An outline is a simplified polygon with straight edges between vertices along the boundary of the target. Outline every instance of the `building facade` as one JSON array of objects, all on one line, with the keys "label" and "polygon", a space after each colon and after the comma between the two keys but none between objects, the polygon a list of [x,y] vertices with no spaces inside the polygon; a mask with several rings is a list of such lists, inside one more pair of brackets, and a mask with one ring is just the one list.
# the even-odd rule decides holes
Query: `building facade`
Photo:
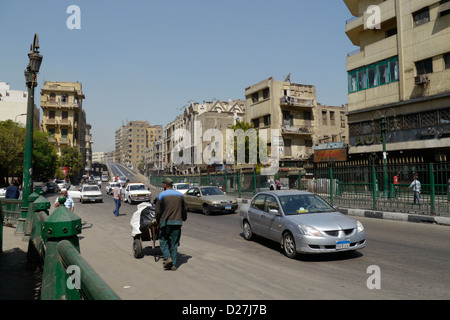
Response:
[{"label": "building facade", "polygon": [[[51,133],[59,154],[61,146],[68,146],[77,147],[82,156],[83,162],[86,168],[86,134],[89,134],[89,129],[86,122],[86,114],[83,108],[83,102],[85,96],[82,90],[82,84],[77,82],[46,81],[41,91],[41,106],[43,113],[41,125],[43,131]],[[89,160],[92,157],[88,155]]]},{"label": "building facade", "polygon": [[[0,121],[11,120],[26,127],[27,113],[28,91],[11,90],[10,85],[6,82],[0,81]],[[34,129],[40,129],[39,121],[40,123],[40,110],[34,104],[33,121],[33,125]]]},{"label": "building facade", "polygon": [[[343,0],[354,17],[346,22],[346,33],[351,42],[360,48],[347,56],[348,90],[349,156],[355,159],[362,158],[377,154],[379,159],[387,156],[388,160],[406,158],[429,162],[449,160],[450,154],[450,2],[433,0],[378,0],[374,1],[362,0]],[[384,141],[387,153],[381,154]],[[387,139],[381,139],[384,133]]]}]

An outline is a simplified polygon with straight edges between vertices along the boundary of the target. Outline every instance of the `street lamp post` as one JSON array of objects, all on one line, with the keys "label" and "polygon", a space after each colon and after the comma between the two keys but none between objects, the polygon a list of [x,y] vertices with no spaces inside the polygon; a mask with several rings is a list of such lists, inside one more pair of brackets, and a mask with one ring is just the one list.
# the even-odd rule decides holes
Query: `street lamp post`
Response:
[{"label": "street lamp post", "polygon": [[[374,114],[377,113],[380,115],[381,119],[381,132],[382,136],[383,168],[383,196],[384,198],[388,198],[389,193],[389,189],[387,164],[387,160],[386,139],[386,135],[387,127],[386,116],[389,111],[392,111],[394,114],[394,121],[393,119],[394,126],[394,130],[397,130],[397,122],[395,111],[392,109],[387,109],[384,115],[379,112],[380,111],[375,111]],[[374,120],[372,114],[372,125],[373,129],[371,130],[374,130],[375,125]]]},{"label": "street lamp post", "polygon": [[[28,208],[28,198],[32,191],[32,162],[33,140],[33,131],[34,109],[34,89],[37,85],[36,76],[39,71],[43,58],[39,53],[39,41],[38,34],[36,33],[28,55],[29,59],[29,63],[24,73],[28,90],[27,114],[25,146],[24,155],[23,182],[23,210]],[[26,218],[26,212],[22,211],[22,218]]]}]

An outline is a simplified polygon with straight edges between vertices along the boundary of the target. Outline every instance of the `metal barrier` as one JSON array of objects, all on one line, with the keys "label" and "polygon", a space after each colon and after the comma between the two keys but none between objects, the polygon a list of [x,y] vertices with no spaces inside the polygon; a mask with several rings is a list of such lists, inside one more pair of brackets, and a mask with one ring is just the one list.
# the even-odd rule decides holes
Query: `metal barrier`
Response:
[{"label": "metal barrier", "polygon": [[[51,206],[49,201],[42,196],[32,195],[28,199],[35,199],[33,202],[29,201],[28,213],[26,219],[26,231],[24,235],[24,239],[28,238],[28,246],[27,259],[29,263],[33,263],[43,269],[43,275],[41,293],[41,300],[81,300],[85,299],[94,300],[116,300],[120,299],[92,268],[80,254],[78,234],[81,234],[81,219],[61,204],[52,214],[48,213]],[[5,206],[1,206],[0,212],[3,216],[3,210]],[[29,229],[29,238],[26,236]]]},{"label": "metal barrier", "polygon": [[[385,166],[366,162],[355,165],[350,165],[342,163],[326,163],[308,167],[298,171],[281,171],[273,176],[265,176],[258,174],[256,169],[251,172],[215,172],[199,175],[152,176],[148,179],[151,185],[161,187],[163,180],[167,177],[172,178],[174,182],[187,182],[193,185],[213,185],[220,188],[229,195],[248,199],[258,192],[268,190],[268,179],[275,180],[280,179],[291,189],[307,190],[318,194],[331,203],[342,207],[436,215],[450,216],[450,163],[427,164],[423,163],[404,163],[390,164]],[[420,204],[414,202],[414,192],[410,186],[414,176],[418,176],[421,183]],[[394,183],[394,176],[397,176],[397,184]]]}]

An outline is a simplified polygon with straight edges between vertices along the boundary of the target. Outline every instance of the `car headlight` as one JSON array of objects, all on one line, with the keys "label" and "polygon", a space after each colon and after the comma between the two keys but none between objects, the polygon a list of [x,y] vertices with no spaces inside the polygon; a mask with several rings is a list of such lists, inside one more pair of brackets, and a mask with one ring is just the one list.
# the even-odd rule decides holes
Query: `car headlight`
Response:
[{"label": "car headlight", "polygon": [[357,232],[362,232],[364,230],[364,226],[358,221],[357,222]]},{"label": "car headlight", "polygon": [[305,225],[300,225],[298,226],[300,231],[303,235],[310,236],[319,237],[323,237],[322,233],[318,230],[312,227]]}]

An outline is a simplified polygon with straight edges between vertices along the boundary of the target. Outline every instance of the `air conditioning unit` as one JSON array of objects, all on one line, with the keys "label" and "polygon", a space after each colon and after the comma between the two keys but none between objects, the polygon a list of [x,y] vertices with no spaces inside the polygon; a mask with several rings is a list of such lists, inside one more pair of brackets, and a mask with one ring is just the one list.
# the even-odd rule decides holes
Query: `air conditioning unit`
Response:
[{"label": "air conditioning unit", "polygon": [[420,75],[415,77],[415,84],[418,85],[423,85],[429,83],[429,79],[427,75]]}]

